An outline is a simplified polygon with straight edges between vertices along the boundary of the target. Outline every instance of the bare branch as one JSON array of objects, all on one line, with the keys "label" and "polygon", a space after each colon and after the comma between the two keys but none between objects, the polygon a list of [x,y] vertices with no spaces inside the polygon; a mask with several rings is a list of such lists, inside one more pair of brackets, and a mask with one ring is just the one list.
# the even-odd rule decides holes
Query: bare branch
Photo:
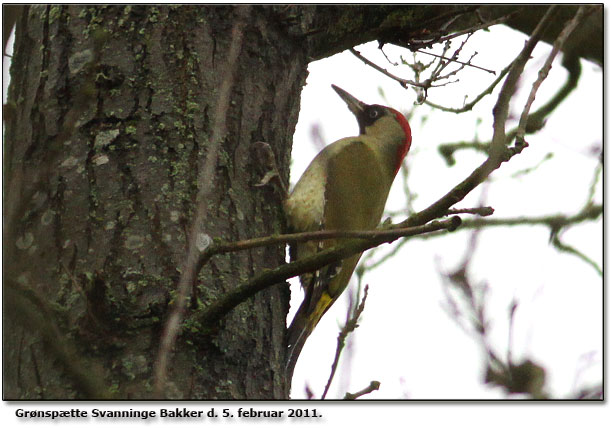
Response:
[{"label": "bare branch", "polygon": [[405,226],[422,224],[434,218],[438,218],[451,207],[465,198],[471,191],[488,178],[491,173],[500,167],[502,163],[507,161],[520,152],[528,145],[518,144],[511,148],[505,146],[505,124],[509,109],[509,103],[517,82],[530,55],[543,33],[544,29],[551,20],[556,6],[551,6],[537,26],[524,48],[515,60],[504,83],[493,112],[494,120],[494,130],[489,157],[465,179],[439,200],[424,210],[412,216],[400,225]]},{"label": "bare branch", "polygon": [[353,316],[349,318],[339,334],[337,340],[337,345],[334,359],[332,365],[331,371],[321,399],[325,399],[333,379],[334,378],[342,351],[345,345],[346,338],[358,327],[357,323],[361,315],[365,308],[365,303],[368,292],[368,285],[366,285],[364,289],[364,295],[359,305],[354,312]]},{"label": "bare branch", "polygon": [[603,271],[601,267],[593,260],[575,248],[569,245],[562,242],[559,237],[559,233],[553,233],[551,241],[554,246],[561,251],[564,252],[575,255],[595,269],[599,275],[603,277]]},{"label": "bare branch", "polygon": [[354,400],[362,396],[370,393],[374,391],[379,389],[380,385],[380,381],[371,381],[370,385],[362,390],[355,393],[349,393],[347,392],[344,398],[346,400]]},{"label": "bare branch", "polygon": [[446,215],[467,214],[473,214],[482,217],[491,216],[494,212],[494,208],[487,206],[472,208],[454,209],[449,209]]},{"label": "bare branch", "polygon": [[392,79],[397,81],[403,88],[407,88],[409,84],[410,85],[424,88],[429,87],[425,83],[421,83],[399,77],[389,72],[363,56],[363,55],[353,48],[352,47],[349,51],[367,65],[368,65]]},{"label": "bare branch", "polygon": [[493,128],[494,131],[491,145],[490,158],[496,159],[502,158],[506,143],[505,125],[508,116],[510,100],[515,91],[516,86],[527,62],[530,58],[533,50],[557,12],[559,6],[550,6],[534,30],[531,36],[514,62],[503,85],[497,102],[493,110],[494,121]]},{"label": "bare branch", "polygon": [[453,143],[446,143],[438,145],[438,151],[445,161],[448,166],[452,166],[456,163],[454,155],[455,152],[462,149],[472,149],[483,153],[488,155],[490,144],[489,142],[485,143],[480,142],[476,141],[460,141]]},{"label": "bare branch", "polygon": [[[560,250],[577,256],[590,265],[602,276],[602,269],[591,259],[576,249],[560,241],[558,235],[564,228],[600,218],[603,214],[603,205],[587,204],[579,213],[572,215],[553,214],[544,216],[530,217],[526,216],[506,218],[492,218],[488,219],[478,218],[462,220],[462,230],[473,229],[483,229],[489,227],[507,227],[537,225],[547,226],[551,231],[551,243]],[[440,236],[437,232],[431,234],[419,236],[420,239],[428,239]],[[403,245],[402,241],[396,247]]]},{"label": "bare branch", "polygon": [[505,77],[509,70],[512,65],[512,63],[501,71],[499,76],[481,93],[472,101],[466,104],[461,108],[450,108],[442,106],[426,100],[425,103],[426,104],[437,109],[447,112],[457,113],[461,113],[466,112],[472,110],[475,105],[487,95],[491,94],[499,82]]},{"label": "bare branch", "polygon": [[509,318],[508,334],[507,353],[507,361],[511,364],[513,360],[513,356],[512,354],[514,339],[513,340],[514,335],[514,331],[515,319],[516,311],[520,303],[514,297],[510,303],[509,310]]},{"label": "bare branch", "polygon": [[273,285],[298,275],[316,270],[331,263],[338,261],[382,244],[392,242],[402,237],[415,236],[422,233],[428,233],[444,229],[450,231],[454,230],[460,225],[461,221],[459,217],[455,216],[447,220],[439,221],[434,221],[423,226],[393,229],[379,232],[376,237],[368,240],[360,239],[322,251],[312,256],[297,260],[270,270],[265,270],[229,292],[208,307],[204,312],[194,315],[201,323],[208,326],[222,317],[243,301],[263,290]]},{"label": "bare branch", "polygon": [[495,75],[497,73],[493,70],[487,69],[470,63],[469,61],[466,63],[453,58],[449,58],[432,53],[421,50],[417,50],[416,52],[429,55],[432,56],[452,62],[457,62],[455,63],[461,64],[465,66],[468,66],[482,70]]},{"label": "bare branch", "polygon": [[599,162],[594,172],[592,180],[590,185],[587,199],[585,204],[585,208],[593,205],[594,196],[600,179],[603,168],[603,163]]},{"label": "bare branch", "polygon": [[520,118],[519,124],[516,137],[518,141],[523,141],[525,134],[528,121],[529,113],[531,106],[535,99],[537,91],[542,83],[547,77],[549,72],[552,67],[552,62],[560,50],[567,39],[577,26],[583,21],[584,17],[594,9],[584,6],[580,6],[573,19],[566,25],[558,36],[553,45],[553,48],[547,59],[538,74],[538,77],[533,84],[532,89],[529,95]]},{"label": "bare branch", "polygon": [[603,213],[603,205],[591,205],[574,215],[565,215],[557,214],[542,216],[530,217],[526,216],[506,218],[497,218],[485,219],[477,218],[464,220],[462,224],[462,229],[469,228],[476,228],[496,226],[510,226],[533,225],[544,225],[553,228],[561,229],[570,225],[574,225],[582,222],[599,218]]},{"label": "bare branch", "polygon": [[[525,129],[527,134],[532,134],[543,128],[546,117],[558,107],[576,87],[581,73],[579,58],[565,55],[563,65],[569,73],[565,83],[547,103],[535,112],[529,114]],[[449,166],[455,165],[454,154],[457,150],[467,149],[473,149],[488,154],[490,145],[490,142],[477,142],[479,141],[468,142],[460,141],[460,142],[440,144],[438,150]],[[506,75],[512,65],[512,63],[502,71],[499,78],[474,100],[470,103],[459,109],[449,108],[435,104],[426,100],[426,104],[446,112],[461,113],[472,109],[476,103],[482,99],[486,94],[491,93],[494,88],[501,79],[501,77]],[[508,132],[506,139],[506,143],[511,142],[516,137],[517,129],[514,129]]]},{"label": "bare branch", "polygon": [[[494,211],[492,207],[477,207],[479,208],[457,209],[449,209],[446,215],[457,214],[474,214],[480,216],[487,216],[492,215]],[[385,254],[377,260],[364,268],[368,270],[371,270],[383,264],[388,260],[396,255],[399,251],[408,241],[406,240],[402,240],[395,245],[392,250]],[[374,249],[366,255],[360,264],[364,266],[368,261],[374,257],[375,251]],[[433,233],[426,236],[440,236],[440,232],[432,232]],[[425,235],[421,235],[420,238],[425,238]]]},{"label": "bare branch", "polygon": [[420,224],[434,218],[442,216],[454,205],[462,200],[475,188],[480,184],[487,179],[487,177],[503,163],[511,159],[514,155],[518,154],[523,150],[524,146],[517,146],[506,150],[502,157],[495,159],[490,156],[482,165],[477,168],[465,179],[440,199],[425,209],[403,221],[400,225],[401,227]]},{"label": "bare branch", "polygon": [[[490,227],[503,227],[524,226],[539,225],[546,226],[552,229],[561,229],[587,221],[591,220],[595,220],[603,214],[603,209],[602,205],[589,205],[581,210],[580,212],[574,215],[553,214],[533,217],[526,216],[502,218],[475,218],[463,220],[461,226],[462,230],[471,229],[480,229]],[[417,237],[423,239],[441,236],[435,232],[431,234]]]}]

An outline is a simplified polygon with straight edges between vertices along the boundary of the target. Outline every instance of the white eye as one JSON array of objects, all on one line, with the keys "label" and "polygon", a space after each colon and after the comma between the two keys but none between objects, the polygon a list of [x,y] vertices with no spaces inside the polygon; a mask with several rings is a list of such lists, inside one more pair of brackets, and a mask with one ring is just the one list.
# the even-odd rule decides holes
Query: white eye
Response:
[{"label": "white eye", "polygon": [[378,110],[375,109],[371,109],[368,114],[370,119],[376,119],[379,115],[379,114]]}]

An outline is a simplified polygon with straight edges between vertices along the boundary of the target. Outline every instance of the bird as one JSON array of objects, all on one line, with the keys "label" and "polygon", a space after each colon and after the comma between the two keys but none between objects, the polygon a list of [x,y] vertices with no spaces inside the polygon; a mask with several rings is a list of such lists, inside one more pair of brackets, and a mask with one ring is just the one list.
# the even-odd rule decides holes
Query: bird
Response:
[{"label": "bird", "polygon": [[[373,230],[379,225],[391,186],[412,144],[411,127],[403,114],[392,108],[376,104],[369,105],[359,100],[346,91],[332,84],[334,90],[346,104],[357,120],[359,131],[359,136],[343,138],[327,146],[317,154],[284,201],[284,209],[288,227],[295,232],[306,232],[324,230]],[[291,377],[301,351],[309,336],[321,319],[346,288],[361,255],[357,254],[308,274],[301,275],[300,280],[305,296],[287,331],[287,344],[286,373]],[[322,241],[310,241],[292,245],[290,249],[290,257],[294,260],[314,255],[318,252],[349,241],[345,239],[331,239]]]}]

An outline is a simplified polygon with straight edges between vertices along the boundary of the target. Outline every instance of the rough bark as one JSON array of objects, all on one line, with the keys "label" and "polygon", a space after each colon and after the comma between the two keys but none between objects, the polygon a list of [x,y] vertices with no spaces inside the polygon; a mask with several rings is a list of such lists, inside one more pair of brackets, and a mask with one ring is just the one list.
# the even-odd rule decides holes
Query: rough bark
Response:
[{"label": "rough bark", "polygon": [[[117,397],[146,398],[150,392],[151,368],[157,353],[161,325],[171,303],[185,248],[185,233],[193,212],[199,159],[206,155],[216,91],[225,70],[228,40],[235,11],[230,7],[87,7],[37,6],[28,8],[18,23],[10,98],[14,105],[14,119],[7,123],[5,167],[6,186],[5,239],[10,257],[5,260],[5,278],[16,286],[32,290],[45,302],[63,334],[68,334],[84,358],[76,363],[100,367],[104,386],[115,389]],[[241,55],[228,118],[228,134],[223,141],[205,228],[211,237],[235,240],[281,232],[283,221],[278,195],[269,189],[252,187],[263,174],[251,149],[254,141],[267,141],[273,146],[287,180],[292,133],[297,120],[300,91],[306,75],[307,60],[285,35],[268,25],[271,9],[259,8],[253,11]],[[217,336],[197,338],[198,325],[186,325],[175,351],[166,394],[170,398],[286,398],[286,382],[282,378],[283,340],[288,302],[287,286],[281,283],[244,304],[223,321]],[[4,342],[5,398],[67,398],[80,396],[65,375],[64,363],[44,350],[40,335],[5,316]],[[276,266],[284,261],[284,249],[279,245],[213,258],[200,274],[196,304],[205,304],[259,270]]]},{"label": "rough bark", "polygon": [[[227,69],[227,54],[236,9],[228,6],[19,6],[8,103],[5,107],[3,250],[4,273],[3,390],[5,399],[59,399],[103,397],[142,399],[152,395],[152,368],[157,355],[163,322],[173,304],[197,190],[198,167],[208,151],[219,85]],[[266,141],[273,147],[283,180],[288,180],[291,141],[299,110],[300,91],[306,79],[308,62],[370,40],[401,44],[413,37],[439,33],[451,17],[461,12],[452,29],[468,28],[480,19],[471,6],[359,6],[252,6],[226,117],[228,132],[222,142],[204,227],[210,237],[234,241],[281,232],[284,228],[279,195],[271,189],[254,187],[264,173],[252,149],[253,142]],[[241,399],[288,398],[290,380],[283,377],[285,318],[288,308],[287,284],[277,284],[237,307],[209,334],[190,317],[258,271],[284,263],[284,249],[280,245],[214,257],[202,270],[182,333],[175,347],[165,392],[167,399]],[[578,53],[586,58],[601,58],[596,50]],[[500,9],[486,11],[487,16],[501,16],[509,11]]]}]

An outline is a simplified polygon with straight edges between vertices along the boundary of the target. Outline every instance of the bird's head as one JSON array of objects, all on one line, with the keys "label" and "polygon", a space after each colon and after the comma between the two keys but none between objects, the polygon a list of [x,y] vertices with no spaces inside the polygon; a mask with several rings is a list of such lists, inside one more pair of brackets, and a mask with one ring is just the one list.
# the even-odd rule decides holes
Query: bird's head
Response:
[{"label": "bird's head", "polygon": [[403,114],[392,108],[380,105],[369,105],[359,100],[344,90],[332,84],[332,87],[345,102],[350,110],[355,116],[358,122],[360,135],[365,135],[377,138],[384,142],[388,142],[397,146],[396,161],[397,163],[395,171],[399,170],[401,163],[408,152],[410,148],[412,140],[411,129],[409,124]]}]

